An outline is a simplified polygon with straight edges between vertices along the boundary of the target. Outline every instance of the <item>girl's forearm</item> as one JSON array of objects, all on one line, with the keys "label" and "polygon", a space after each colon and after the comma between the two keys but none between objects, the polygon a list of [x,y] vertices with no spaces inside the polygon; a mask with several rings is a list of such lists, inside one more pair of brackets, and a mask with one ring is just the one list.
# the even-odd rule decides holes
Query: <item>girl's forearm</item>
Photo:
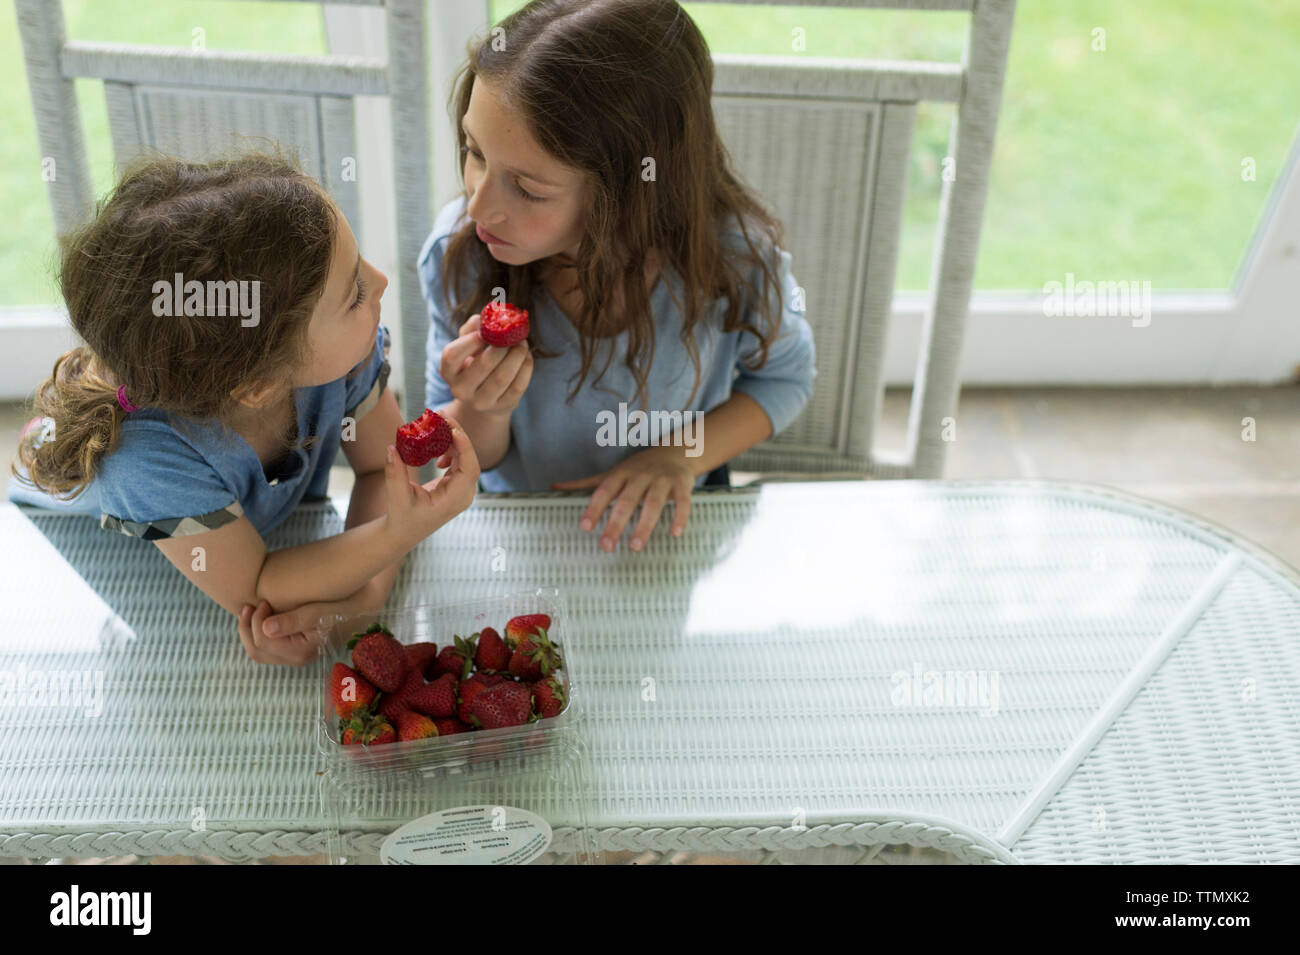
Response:
[{"label": "girl's forearm", "polygon": [[297,546],[280,549],[267,554],[257,578],[256,595],[259,600],[265,599],[276,609],[297,607],[308,602],[342,600],[353,594],[390,563],[404,555],[407,550],[388,528],[386,515],[354,527],[340,534]]},{"label": "girl's forearm", "polygon": [[[284,548],[267,554],[257,579],[256,594],[259,599],[265,599],[275,608],[295,607],[313,601],[344,600],[401,560],[421,539],[404,534],[401,528],[389,526],[385,508],[378,516],[349,528],[340,534],[294,547]],[[376,493],[373,480],[367,479],[362,495],[368,499]],[[455,513],[446,513],[434,526],[435,531],[453,517]],[[389,571],[395,578],[396,568]]]},{"label": "girl's forearm", "polygon": [[510,441],[510,413],[498,414],[476,412],[465,405],[458,399],[454,399],[449,403],[436,410],[450,415],[462,426],[472,445],[480,464],[480,471],[492,470],[500,464],[509,449]]},{"label": "girl's forearm", "polygon": [[[384,515],[387,507],[385,476],[383,470],[364,474],[356,475],[350,499],[345,525],[346,530]],[[386,566],[370,580],[372,599],[377,600],[376,608],[386,602],[398,575],[403,558],[399,558]],[[410,468],[403,464],[409,478],[414,481],[419,481],[418,470]]]},{"label": "girl's forearm", "polygon": [[685,459],[696,475],[707,474],[772,435],[772,423],[759,403],[744,392],[734,391],[730,398],[701,417],[698,427],[701,453],[695,456],[687,455]]}]

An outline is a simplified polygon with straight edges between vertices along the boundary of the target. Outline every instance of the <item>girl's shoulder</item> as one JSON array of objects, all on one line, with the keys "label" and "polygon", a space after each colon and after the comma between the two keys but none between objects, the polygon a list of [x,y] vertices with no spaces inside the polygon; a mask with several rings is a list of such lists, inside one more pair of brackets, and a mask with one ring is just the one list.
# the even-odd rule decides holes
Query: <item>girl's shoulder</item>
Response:
[{"label": "girl's shoulder", "polygon": [[[772,237],[762,223],[752,217],[746,217],[742,220],[738,213],[728,213],[719,222],[718,233],[725,248],[734,254],[748,257],[751,253],[748,248],[751,242],[759,255],[769,260],[775,256],[775,245]],[[746,242],[746,232],[749,238]]]},{"label": "girl's shoulder", "polygon": [[179,421],[174,415],[147,408],[131,414],[122,424],[120,442],[111,454],[104,458],[105,468],[124,476],[141,471],[183,467],[186,471],[205,470],[218,470],[223,467],[227,451],[217,429],[211,423],[198,421]]},{"label": "girl's shoulder", "polygon": [[239,481],[234,477],[240,463],[233,449],[224,443],[208,424],[188,420],[179,427],[172,416],[148,408],[132,414],[123,425],[119,446],[102,460],[96,483],[99,487],[99,500],[108,528],[139,536],[148,536],[148,522],[214,515],[240,500]]}]

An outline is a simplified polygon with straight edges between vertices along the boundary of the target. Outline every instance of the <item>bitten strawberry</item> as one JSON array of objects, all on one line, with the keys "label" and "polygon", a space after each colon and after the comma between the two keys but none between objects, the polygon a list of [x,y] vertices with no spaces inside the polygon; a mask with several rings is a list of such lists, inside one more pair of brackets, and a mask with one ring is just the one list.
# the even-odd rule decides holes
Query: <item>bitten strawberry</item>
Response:
[{"label": "bitten strawberry", "polygon": [[560,680],[553,676],[549,676],[531,685],[534,709],[539,718],[549,718],[557,716],[562,712],[567,704],[567,694]]},{"label": "bitten strawberry", "polygon": [[549,640],[545,629],[538,629],[536,633],[522,637],[511,656],[508,667],[509,672],[528,682],[534,682],[548,676],[564,664],[558,647]]},{"label": "bitten strawberry", "polygon": [[357,709],[370,706],[378,695],[375,687],[362,676],[342,662],[337,662],[331,670],[330,698],[339,717],[344,720],[350,720]]},{"label": "bitten strawberry", "polygon": [[347,645],[352,651],[353,667],[379,689],[387,693],[396,692],[402,685],[408,669],[403,647],[388,630],[378,623],[373,623],[366,631],[354,635]]},{"label": "bitten strawberry", "polygon": [[481,672],[494,672],[504,670],[508,667],[510,655],[510,649],[500,635],[494,628],[486,627],[476,635],[477,641],[474,661],[476,669]]},{"label": "bitten strawberry", "polygon": [[469,723],[484,729],[490,729],[520,725],[528,722],[532,711],[531,693],[526,685],[507,681],[488,688],[476,695],[471,705]]},{"label": "bitten strawberry", "polygon": [[551,626],[551,618],[545,614],[529,614],[514,617],[506,623],[505,641],[511,650],[515,649],[520,639],[535,632],[538,628],[549,630]]},{"label": "bitten strawberry", "polygon": [[398,455],[405,464],[412,467],[419,467],[440,456],[449,448],[452,442],[451,426],[438,413],[426,408],[422,415],[413,421],[402,425],[397,429],[395,444]]},{"label": "bitten strawberry", "polygon": [[474,635],[468,640],[454,634],[452,644],[443,647],[433,665],[430,678],[433,679],[445,673],[454,673],[459,680],[469,678],[476,652]]},{"label": "bitten strawberry", "polygon": [[507,678],[499,674],[491,674],[476,672],[467,679],[461,682],[458,691],[458,706],[456,714],[459,719],[466,723],[470,723],[471,708],[473,701],[478,694],[491,687],[506,682]]},{"label": "bitten strawberry", "polygon": [[427,717],[419,713],[408,710],[398,715],[397,722],[397,737],[399,741],[409,741],[438,736],[438,731],[434,723]]},{"label": "bitten strawberry", "polygon": [[527,338],[529,333],[529,311],[507,303],[498,303],[494,301],[484,306],[480,313],[480,337],[486,344],[498,347],[509,348]]},{"label": "bitten strawberry", "polygon": [[433,682],[423,685],[414,691],[406,701],[411,709],[431,717],[440,718],[452,717],[456,713],[459,682],[453,673],[444,673]]}]

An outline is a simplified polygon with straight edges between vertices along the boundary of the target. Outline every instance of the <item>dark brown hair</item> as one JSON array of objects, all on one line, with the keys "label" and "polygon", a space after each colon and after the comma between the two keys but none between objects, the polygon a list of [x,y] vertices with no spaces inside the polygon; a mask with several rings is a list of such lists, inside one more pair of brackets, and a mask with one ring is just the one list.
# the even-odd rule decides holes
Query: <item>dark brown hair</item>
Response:
[{"label": "dark brown hair", "polygon": [[[35,395],[33,412],[54,419],[54,439],[39,442],[39,427],[21,439],[18,456],[32,483],[53,496],[77,496],[90,484],[102,459],[116,448],[126,414],[115,397],[119,384],[132,404],[173,413],[170,419],[188,433],[191,420],[212,418],[227,429],[240,403],[236,394],[253,384],[285,381],[309,360],[308,325],[326,282],[338,228],[335,207],[319,185],[279,152],[252,153],[206,162],[193,162],[155,154],[142,156],[128,167],[87,225],[62,238],[58,283],[73,327],[84,343],[59,357]],[[155,282],[172,283],[177,272],[186,281],[259,281],[258,324],[243,328],[240,315],[154,315]],[[287,432],[281,435],[282,446],[290,447]]]},{"label": "dark brown hair", "polygon": [[[460,123],[468,109],[474,83],[481,77],[507,106],[522,116],[536,141],[559,162],[584,174],[586,228],[575,264],[559,254],[552,265],[575,266],[584,306],[577,322],[582,354],[580,378],[569,395],[570,402],[590,370],[599,340],[628,331],[627,365],[638,384],[637,405],[644,404],[654,349],[654,323],[643,271],[649,251],[658,250],[662,269],[672,268],[681,276],[686,302],[676,302],[685,318],[680,337],[696,369],[692,400],[700,382],[700,362],[693,331],[707,302],[725,295],[729,301],[722,332],[744,330],[757,336],[762,351],[753,369],[762,368],[781,322],[774,248],[784,246],[782,227],[741,180],[718,133],[712,110],[713,65],[708,46],[693,20],[675,0],[535,0],[500,22],[491,35],[467,48],[468,60],[454,78],[452,95],[459,162],[467,147]],[[530,309],[546,273],[545,259],[518,266],[498,262],[478,238],[469,219],[446,244],[442,296],[457,330],[502,288],[510,302]],[[734,254],[723,245],[724,221],[734,214],[749,253]],[[742,286],[766,317],[769,328],[757,328],[743,316]],[[479,277],[476,286],[451,306],[448,287],[458,290],[471,267]],[[775,289],[775,297],[759,296],[745,274],[761,265],[764,288]],[[625,313],[616,324],[608,317],[620,281],[625,289]],[[642,178],[646,158],[654,159],[654,179]],[[533,346],[538,359],[557,355]],[[757,228],[761,253],[749,234]]]}]

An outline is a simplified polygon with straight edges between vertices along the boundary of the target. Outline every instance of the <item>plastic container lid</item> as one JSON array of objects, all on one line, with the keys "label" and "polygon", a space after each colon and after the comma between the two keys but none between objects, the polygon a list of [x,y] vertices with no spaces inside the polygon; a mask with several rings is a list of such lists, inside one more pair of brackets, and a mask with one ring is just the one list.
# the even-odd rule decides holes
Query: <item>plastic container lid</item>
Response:
[{"label": "plastic container lid", "polygon": [[330,822],[327,850],[331,864],[426,864],[430,865],[595,864],[603,861],[588,823],[584,795],[588,790],[588,759],[585,746],[571,728],[564,745],[553,745],[543,758],[497,765],[487,762],[427,770],[424,775],[370,773],[338,775],[333,769],[320,777],[321,803]]}]

